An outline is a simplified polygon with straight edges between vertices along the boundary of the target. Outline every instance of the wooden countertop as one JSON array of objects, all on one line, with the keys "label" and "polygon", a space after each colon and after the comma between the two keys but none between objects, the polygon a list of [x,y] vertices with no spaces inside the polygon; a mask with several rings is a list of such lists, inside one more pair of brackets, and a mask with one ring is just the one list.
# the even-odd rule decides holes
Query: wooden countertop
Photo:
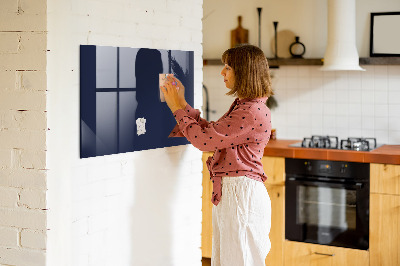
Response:
[{"label": "wooden countertop", "polygon": [[289,145],[302,141],[300,140],[270,140],[264,151],[264,156],[271,156],[291,158],[311,159],[322,160],[347,161],[356,162],[374,163],[395,164],[400,164],[400,145],[384,145],[378,148],[368,152],[362,151],[340,150],[310,148],[290,147]]}]

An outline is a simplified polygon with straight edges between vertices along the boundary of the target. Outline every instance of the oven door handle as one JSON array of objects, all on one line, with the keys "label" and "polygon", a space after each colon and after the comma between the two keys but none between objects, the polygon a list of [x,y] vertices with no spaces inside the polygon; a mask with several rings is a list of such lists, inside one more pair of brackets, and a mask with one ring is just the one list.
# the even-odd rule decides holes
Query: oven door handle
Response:
[{"label": "oven door handle", "polygon": [[311,185],[315,186],[321,184],[325,185],[325,186],[330,184],[335,185],[339,185],[348,188],[356,189],[360,189],[363,188],[363,183],[361,182],[355,182],[357,183],[351,182],[344,182],[326,181],[316,180],[314,181],[306,180],[302,178],[293,177],[289,177],[288,176],[287,181],[291,182],[295,182],[300,183],[306,185]]}]

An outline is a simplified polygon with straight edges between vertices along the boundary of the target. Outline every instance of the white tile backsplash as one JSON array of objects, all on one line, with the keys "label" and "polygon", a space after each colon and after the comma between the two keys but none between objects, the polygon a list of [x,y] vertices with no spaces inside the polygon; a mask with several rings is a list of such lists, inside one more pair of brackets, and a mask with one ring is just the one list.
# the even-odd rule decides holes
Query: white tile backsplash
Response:
[{"label": "white tile backsplash", "polygon": [[[283,139],[300,139],[313,134],[336,135],[340,138],[355,137],[376,137],[378,142],[384,144],[400,144],[400,66],[384,65],[364,65],[365,71],[320,71],[318,66],[282,66],[278,69],[270,70],[273,75],[273,87],[278,104],[278,108],[272,110],[272,118],[273,128],[277,128],[277,137]],[[227,92],[224,86],[220,81],[219,72],[215,74],[207,70],[207,65],[204,69],[204,83],[216,91]],[[215,101],[212,97],[210,105],[229,106],[234,99],[224,96]],[[214,116],[219,118],[228,108],[221,108]]]}]

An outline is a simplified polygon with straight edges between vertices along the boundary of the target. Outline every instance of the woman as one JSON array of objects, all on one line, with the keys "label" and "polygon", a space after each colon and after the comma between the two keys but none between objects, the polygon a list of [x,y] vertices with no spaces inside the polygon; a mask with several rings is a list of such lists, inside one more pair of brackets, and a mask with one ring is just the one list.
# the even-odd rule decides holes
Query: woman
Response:
[{"label": "woman", "polygon": [[212,201],[214,205],[212,217],[213,223],[213,240],[212,265],[234,266],[238,265],[265,265],[265,259],[270,249],[269,235],[271,219],[271,203],[266,189],[263,183],[266,179],[261,162],[264,149],[269,140],[271,127],[270,111],[266,105],[266,100],[272,94],[268,64],[266,58],[260,49],[251,45],[244,45],[226,50],[222,56],[222,61],[225,65],[221,72],[226,86],[229,90],[228,95],[232,95],[237,97],[228,111],[217,122],[209,122],[204,119],[200,118],[200,111],[194,109],[185,102],[184,95],[184,89],[182,83],[174,77],[170,77],[167,83],[161,88],[167,103],[178,123],[169,137],[184,136],[197,148],[203,151],[214,151],[214,155],[208,158],[207,164],[213,184],[213,190]]}]

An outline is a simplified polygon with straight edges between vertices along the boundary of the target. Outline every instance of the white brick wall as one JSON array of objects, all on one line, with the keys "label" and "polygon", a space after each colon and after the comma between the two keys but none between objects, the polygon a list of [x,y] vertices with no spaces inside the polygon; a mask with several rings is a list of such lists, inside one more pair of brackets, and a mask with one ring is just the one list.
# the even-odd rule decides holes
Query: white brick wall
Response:
[{"label": "white brick wall", "polygon": [[46,50],[47,45],[46,22],[46,1],[25,1],[5,0],[0,2],[0,139],[0,265],[45,265],[47,217],[46,206],[46,118]]},{"label": "white brick wall", "polygon": [[202,0],[101,0],[48,1],[48,53],[47,78],[48,96],[47,100],[48,118],[47,146],[48,190],[47,196],[48,210],[47,264],[60,266],[81,265],[127,265],[201,265],[201,182],[202,178],[201,153],[189,145],[84,159],[79,159],[79,44],[128,47],[193,50],[195,58],[195,107],[201,107],[202,61]]}]

